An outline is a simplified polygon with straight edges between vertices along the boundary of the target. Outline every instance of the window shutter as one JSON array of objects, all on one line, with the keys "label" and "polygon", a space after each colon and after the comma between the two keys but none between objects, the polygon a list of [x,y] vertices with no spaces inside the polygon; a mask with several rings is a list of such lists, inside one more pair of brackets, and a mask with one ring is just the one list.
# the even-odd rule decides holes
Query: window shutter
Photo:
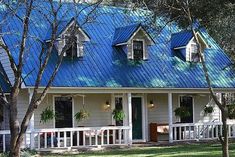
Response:
[{"label": "window shutter", "polygon": [[132,52],[133,54],[132,49],[132,45],[131,44],[127,44],[127,58],[129,59],[133,59],[133,57]]},{"label": "window shutter", "polygon": [[144,49],[143,60],[147,60],[148,58],[148,48],[146,44],[144,44]]}]

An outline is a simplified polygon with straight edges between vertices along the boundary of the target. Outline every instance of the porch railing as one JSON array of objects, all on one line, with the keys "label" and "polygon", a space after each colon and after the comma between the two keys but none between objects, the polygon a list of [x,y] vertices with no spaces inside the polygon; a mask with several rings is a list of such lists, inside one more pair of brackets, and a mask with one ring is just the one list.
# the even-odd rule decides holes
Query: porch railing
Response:
[{"label": "porch railing", "polygon": [[[218,122],[214,122],[212,123],[184,123],[174,124],[172,125],[173,135],[173,141],[180,141],[199,140],[207,140],[218,139],[222,134],[222,123]],[[229,123],[227,124],[228,128],[228,137],[231,138],[235,138],[235,124],[233,123]]]},{"label": "porch railing", "polygon": [[[49,129],[36,129],[33,131],[27,131],[24,142],[23,143],[23,147],[35,148],[35,149],[58,148],[84,147],[89,146],[96,146],[119,145],[127,145],[129,141],[128,140],[128,132],[130,128],[129,126],[108,126],[106,127],[83,127],[71,128]],[[10,131],[8,130],[4,130],[6,131],[0,131],[0,136],[2,136],[1,145],[2,150],[6,152],[6,149],[9,144]],[[6,137],[9,136],[8,138]]]}]

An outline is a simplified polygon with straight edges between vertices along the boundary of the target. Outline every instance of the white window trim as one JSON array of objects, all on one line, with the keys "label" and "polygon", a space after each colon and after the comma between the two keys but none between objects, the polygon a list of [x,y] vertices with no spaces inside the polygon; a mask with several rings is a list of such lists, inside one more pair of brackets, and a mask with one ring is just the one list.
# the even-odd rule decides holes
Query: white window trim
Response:
[{"label": "white window trim", "polygon": [[[193,109],[193,123],[195,123],[195,107],[194,103],[195,105],[195,100],[193,96],[189,95],[178,95],[178,107],[180,107],[180,101],[181,97],[187,96],[192,98],[192,102],[193,104],[192,103]],[[179,123],[180,121],[181,123],[181,118],[180,117],[177,119]]]},{"label": "white window trim", "polygon": [[138,39],[133,39],[132,42],[132,56],[131,54],[132,57],[130,58],[134,59],[134,41],[142,41],[143,43],[143,56],[142,60],[146,60],[148,58],[145,58],[146,54],[146,52],[145,47],[146,49],[145,44],[145,40],[144,39],[140,39],[136,38]]},{"label": "white window trim", "polygon": [[[74,109],[75,111],[74,104],[75,104],[73,96],[71,96],[72,100],[72,128],[74,128],[75,124],[75,119],[74,118],[75,113]],[[63,97],[60,95],[53,95],[53,112],[55,116],[55,99],[57,97]],[[53,128],[57,128],[55,126],[55,117],[53,119]]]}]

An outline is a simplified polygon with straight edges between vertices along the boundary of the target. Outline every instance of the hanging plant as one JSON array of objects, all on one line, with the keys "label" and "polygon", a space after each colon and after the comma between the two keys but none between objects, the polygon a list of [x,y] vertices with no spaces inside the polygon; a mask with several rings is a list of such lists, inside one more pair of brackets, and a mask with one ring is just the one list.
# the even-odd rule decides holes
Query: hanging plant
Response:
[{"label": "hanging plant", "polygon": [[119,109],[114,109],[112,113],[113,117],[116,121],[121,121],[125,118],[125,114],[123,110]]},{"label": "hanging plant", "polygon": [[212,106],[205,106],[204,109],[204,115],[206,115],[211,114],[214,110]]},{"label": "hanging plant", "polygon": [[229,119],[235,119],[235,104],[230,104],[232,105],[227,105],[228,111],[228,115]]},{"label": "hanging plant", "polygon": [[74,116],[77,122],[80,122],[89,118],[90,115],[89,112],[84,109],[84,106],[80,111],[75,114],[75,116]]},{"label": "hanging plant", "polygon": [[174,110],[175,114],[176,117],[185,118],[190,116],[191,115],[189,109],[185,107],[179,107]]},{"label": "hanging plant", "polygon": [[50,108],[52,107],[47,107],[46,109],[45,107],[45,111],[44,109],[40,115],[40,123],[47,123],[49,121],[54,119],[55,115],[52,109]]}]

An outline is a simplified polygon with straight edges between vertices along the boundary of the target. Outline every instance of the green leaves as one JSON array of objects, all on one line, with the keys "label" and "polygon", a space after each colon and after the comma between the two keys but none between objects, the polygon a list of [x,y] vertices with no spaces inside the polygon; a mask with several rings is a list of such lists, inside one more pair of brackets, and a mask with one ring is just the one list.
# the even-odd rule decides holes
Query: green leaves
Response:
[{"label": "green leaves", "polygon": [[82,122],[80,121],[85,120],[89,118],[90,116],[91,115],[87,112],[89,111],[86,111],[83,107],[80,111],[75,114],[75,116],[74,116],[77,122]]},{"label": "green leaves", "polygon": [[125,118],[125,114],[123,110],[118,109],[114,109],[112,113],[113,114],[113,118],[117,121],[121,121]]},{"label": "green leaves", "polygon": [[175,114],[175,116],[182,118],[185,118],[190,116],[191,115],[189,109],[185,107],[179,107],[174,110]]},{"label": "green leaves", "polygon": [[42,112],[40,115],[41,119],[40,117],[40,123],[46,123],[51,120],[55,117],[55,115],[53,111],[50,106],[48,107],[44,110]]}]

